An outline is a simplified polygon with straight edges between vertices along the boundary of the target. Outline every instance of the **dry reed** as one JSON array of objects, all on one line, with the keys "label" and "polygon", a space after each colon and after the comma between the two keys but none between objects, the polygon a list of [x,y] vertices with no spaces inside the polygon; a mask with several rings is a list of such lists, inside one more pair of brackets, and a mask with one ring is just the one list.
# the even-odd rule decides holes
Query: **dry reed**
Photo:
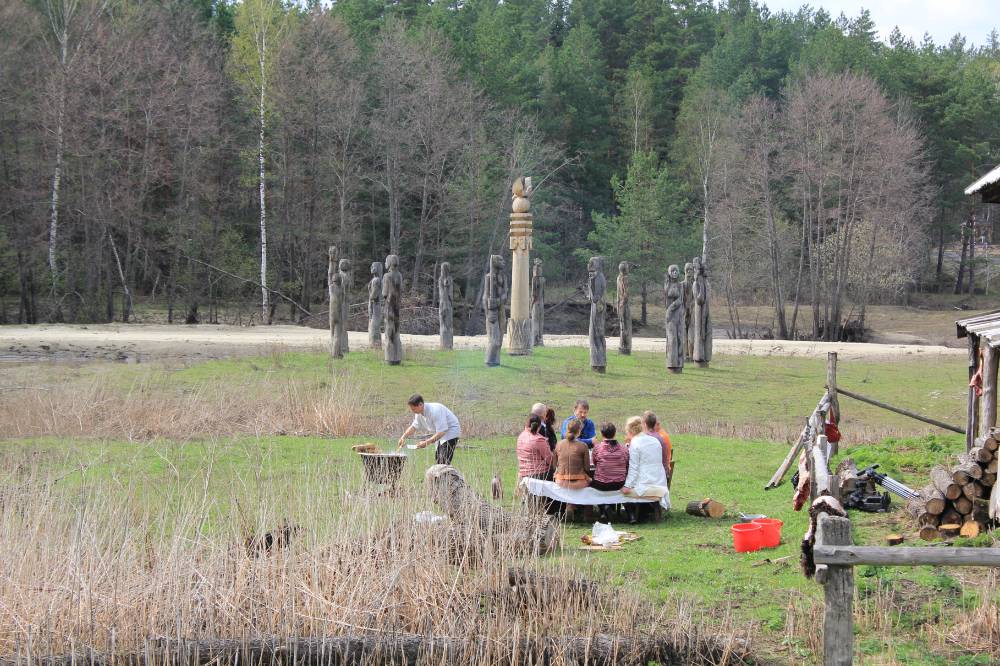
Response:
[{"label": "dry reed", "polygon": [[[671,647],[666,663],[737,663],[747,652],[747,637],[727,620],[709,621],[683,600],[656,606],[627,590],[596,586],[588,595],[574,592],[584,573],[562,558],[527,558],[512,534],[467,534],[492,545],[492,555],[472,564],[430,526],[412,520],[419,511],[431,509],[413,469],[407,472],[400,493],[386,497],[367,491],[357,470],[315,468],[279,473],[272,468],[266,455],[235,461],[210,445],[192,472],[166,457],[162,473],[53,472],[73,465],[69,457],[43,466],[26,466],[12,454],[0,460],[0,478],[6,491],[0,497],[0,558],[6,565],[0,581],[0,661],[66,654],[108,663],[140,654],[169,655],[170,645],[191,644],[207,651],[229,639],[224,661],[236,659],[234,649],[256,645],[261,661],[281,661],[276,645],[315,646],[349,640],[367,651],[353,663],[399,663],[403,642],[418,646],[416,663],[533,663],[530,650],[549,650],[545,659],[595,663],[602,646],[616,651],[611,661],[627,664],[641,658],[638,648],[654,636]],[[508,566],[529,566],[558,582],[525,594],[508,583]]]}]

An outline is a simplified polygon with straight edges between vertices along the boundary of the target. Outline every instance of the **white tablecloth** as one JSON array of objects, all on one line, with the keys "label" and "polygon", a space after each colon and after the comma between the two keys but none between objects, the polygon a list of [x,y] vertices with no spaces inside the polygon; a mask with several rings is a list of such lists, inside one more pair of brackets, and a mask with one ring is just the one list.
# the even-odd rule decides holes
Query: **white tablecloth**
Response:
[{"label": "white tablecloth", "polygon": [[[589,487],[581,489],[566,489],[558,486],[555,482],[529,478],[524,478],[521,482],[522,487],[530,494],[540,496],[575,505],[592,505],[630,503],[650,503],[658,501],[654,499],[645,499],[625,496],[620,491],[601,491]],[[671,507],[669,491],[659,502],[663,509],[668,511]]]}]

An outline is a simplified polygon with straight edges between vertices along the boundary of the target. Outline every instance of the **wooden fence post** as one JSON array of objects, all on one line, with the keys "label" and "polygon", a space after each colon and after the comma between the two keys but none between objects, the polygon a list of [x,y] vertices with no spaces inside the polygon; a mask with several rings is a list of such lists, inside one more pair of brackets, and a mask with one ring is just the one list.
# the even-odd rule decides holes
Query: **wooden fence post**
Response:
[{"label": "wooden fence post", "polygon": [[[837,352],[828,352],[827,367],[827,391],[830,397],[830,408],[833,412],[835,419],[839,422],[841,418],[840,407],[837,392]],[[839,452],[839,444],[832,441],[831,445],[830,458]]]},{"label": "wooden fence post", "polygon": [[[827,565],[823,582],[825,589],[824,638],[824,666],[851,666],[853,659],[853,606],[854,584],[852,566]],[[816,545],[852,545],[850,519],[841,517],[835,517],[824,513],[819,516],[817,524]]]},{"label": "wooden fence post", "polygon": [[[979,401],[974,387],[969,386],[968,393],[966,437],[967,452],[972,449],[978,432],[978,415],[979,417],[978,405]],[[979,358],[979,342],[978,338],[975,334],[969,333],[967,337],[968,341],[969,358],[968,362],[969,366],[968,371],[970,383],[977,370]]]}]

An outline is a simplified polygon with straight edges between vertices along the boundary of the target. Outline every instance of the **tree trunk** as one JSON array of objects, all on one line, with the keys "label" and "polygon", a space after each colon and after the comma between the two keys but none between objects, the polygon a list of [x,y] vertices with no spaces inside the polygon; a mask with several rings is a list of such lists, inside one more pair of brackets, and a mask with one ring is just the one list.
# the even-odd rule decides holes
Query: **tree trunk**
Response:
[{"label": "tree trunk", "polygon": [[262,304],[262,323],[271,324],[271,309],[269,305],[269,292],[267,286],[267,241],[266,224],[265,169],[265,73],[265,60],[264,51],[267,45],[262,41],[261,53],[259,57],[260,76],[259,117],[259,140],[258,145],[259,179],[260,231],[260,277]]},{"label": "tree trunk", "polygon": [[954,290],[954,294],[959,294],[963,293],[964,274],[966,266],[966,259],[968,238],[963,225],[962,232],[962,243],[959,266]]},{"label": "tree trunk", "polygon": [[974,225],[969,225],[969,246],[968,269],[968,293],[971,295],[975,295],[975,276],[974,267],[975,261],[976,237]]},{"label": "tree trunk", "polygon": [[939,227],[937,259],[935,277],[936,287],[936,291],[940,291],[941,289],[943,267],[944,251],[945,226],[942,219]]},{"label": "tree trunk", "polygon": [[57,242],[59,218],[58,214],[61,178],[64,155],[64,132],[66,97],[68,34],[67,23],[70,17],[63,16],[62,32],[58,35],[60,46],[60,70],[57,105],[56,148],[56,159],[51,186],[48,249],[48,262],[51,280],[51,297],[53,301],[52,319],[57,321],[62,318],[58,302],[58,292]]},{"label": "tree trunk", "polygon": [[642,326],[647,326],[647,310],[648,288],[647,282],[643,281],[641,288],[641,322]]}]

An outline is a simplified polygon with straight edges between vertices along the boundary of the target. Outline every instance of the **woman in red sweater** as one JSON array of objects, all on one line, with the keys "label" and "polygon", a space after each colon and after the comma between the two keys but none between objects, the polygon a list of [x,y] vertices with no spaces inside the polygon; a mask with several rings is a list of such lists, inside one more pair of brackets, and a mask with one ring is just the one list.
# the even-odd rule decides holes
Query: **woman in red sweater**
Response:
[{"label": "woman in red sweater", "polygon": [[544,435],[540,433],[542,422],[540,417],[535,414],[530,414],[524,431],[518,436],[516,448],[518,461],[519,480],[526,477],[548,480],[552,480],[552,468],[553,454]]}]

